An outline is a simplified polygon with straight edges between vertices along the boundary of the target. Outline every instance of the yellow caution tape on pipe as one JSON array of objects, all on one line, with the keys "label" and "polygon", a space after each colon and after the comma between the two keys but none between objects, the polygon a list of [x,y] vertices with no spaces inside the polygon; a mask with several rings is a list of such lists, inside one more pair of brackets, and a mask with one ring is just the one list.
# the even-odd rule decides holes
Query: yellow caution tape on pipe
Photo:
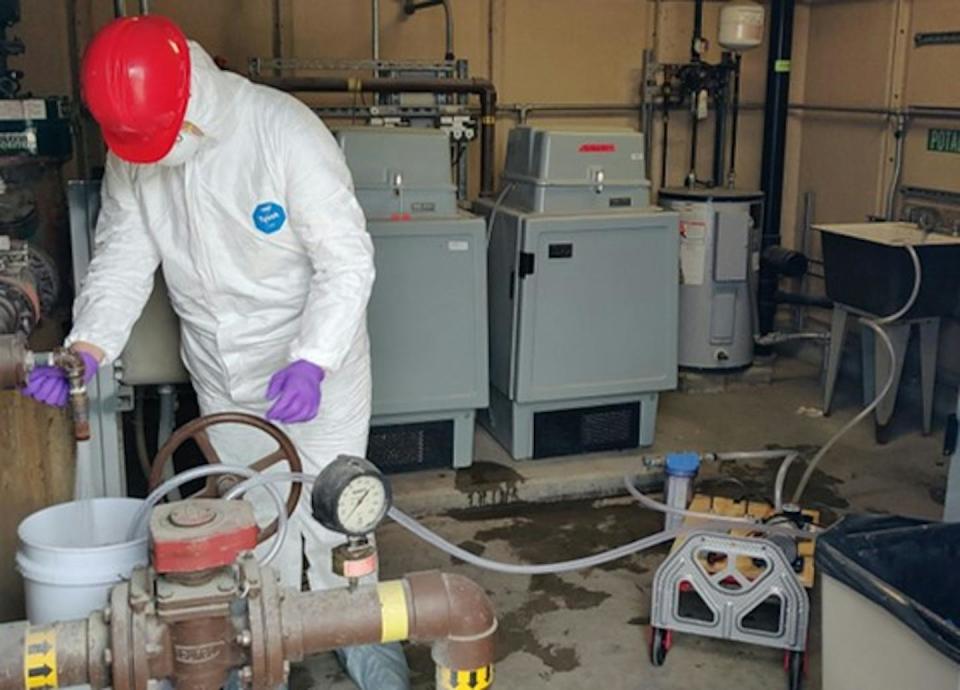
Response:
[{"label": "yellow caution tape on pipe", "polygon": [[436,687],[441,690],[484,690],[491,687],[494,681],[494,669],[492,665],[478,669],[468,670],[454,670],[445,668],[437,665]]},{"label": "yellow caution tape on pipe", "polygon": [[29,629],[24,638],[24,687],[30,690],[37,690],[55,688],[59,687],[57,668],[56,641],[56,631],[52,628]]},{"label": "yellow caution tape on pipe", "polygon": [[378,584],[378,595],[381,607],[381,624],[382,628],[381,641],[385,643],[407,640],[409,633],[409,622],[406,592],[403,581],[391,581]]}]

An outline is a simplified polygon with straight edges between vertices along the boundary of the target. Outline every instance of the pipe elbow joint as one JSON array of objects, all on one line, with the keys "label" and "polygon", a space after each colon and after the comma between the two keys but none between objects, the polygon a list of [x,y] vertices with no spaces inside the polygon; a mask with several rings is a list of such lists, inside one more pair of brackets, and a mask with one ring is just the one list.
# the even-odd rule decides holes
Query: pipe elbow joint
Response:
[{"label": "pipe elbow joint", "polygon": [[415,637],[425,640],[434,640],[433,657],[438,666],[449,669],[481,669],[492,665],[495,655],[495,641],[498,624],[493,604],[482,587],[470,579],[460,575],[434,572],[410,574],[407,579],[412,594]]}]

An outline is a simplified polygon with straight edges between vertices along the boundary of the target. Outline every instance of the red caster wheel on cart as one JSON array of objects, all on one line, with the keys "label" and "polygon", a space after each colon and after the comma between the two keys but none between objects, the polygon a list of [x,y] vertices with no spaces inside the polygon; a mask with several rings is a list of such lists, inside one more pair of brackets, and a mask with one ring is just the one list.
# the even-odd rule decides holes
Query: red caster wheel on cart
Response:
[{"label": "red caster wheel on cart", "polygon": [[651,663],[658,668],[664,664],[668,653],[672,644],[672,631],[654,627],[652,629],[650,653]]},{"label": "red caster wheel on cart", "polygon": [[805,653],[801,651],[787,651],[784,655],[784,665],[788,678],[788,690],[802,690],[803,682],[805,674]]}]

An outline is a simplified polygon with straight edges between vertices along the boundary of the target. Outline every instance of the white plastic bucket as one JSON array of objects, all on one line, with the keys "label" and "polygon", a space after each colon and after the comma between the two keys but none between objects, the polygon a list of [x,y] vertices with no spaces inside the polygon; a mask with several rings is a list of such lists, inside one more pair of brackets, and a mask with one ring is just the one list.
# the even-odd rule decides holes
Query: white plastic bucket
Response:
[{"label": "white plastic bucket", "polygon": [[117,583],[129,578],[134,567],[148,563],[148,541],[146,536],[129,542],[126,535],[133,517],[143,504],[143,500],[126,498],[98,498],[60,504],[36,512],[22,521],[18,528],[19,548],[16,558],[17,567],[24,579],[27,617],[34,624],[47,624],[55,621],[85,618],[93,611],[104,607],[107,603],[109,591]]}]

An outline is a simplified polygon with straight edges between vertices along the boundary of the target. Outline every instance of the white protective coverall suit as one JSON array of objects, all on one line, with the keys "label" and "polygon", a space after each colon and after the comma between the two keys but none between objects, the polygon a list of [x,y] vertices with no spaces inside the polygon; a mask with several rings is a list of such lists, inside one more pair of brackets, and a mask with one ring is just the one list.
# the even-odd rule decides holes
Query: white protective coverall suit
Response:
[{"label": "white protective coverall suit", "polygon": [[[365,455],[372,404],[366,308],[374,279],[373,249],[342,153],[322,121],[297,99],[218,68],[200,46],[190,42],[191,92],[185,119],[203,131],[203,145],[183,166],[130,164],[108,154],[93,259],[75,305],[75,325],[66,342],[89,342],[105,350],[107,362],[118,357],[151,291],[155,270],[161,264],[172,304],[181,321],[182,354],[204,414],[243,410],[262,417],[271,404],[264,398],[270,375],[292,362],[305,359],[326,371],[319,414],[312,422],[282,426],[298,448],[306,472],[315,474],[339,454]],[[306,555],[311,590],[345,586],[346,582],[331,572],[331,549],[345,539],[323,528],[310,517],[309,491],[305,491],[281,554],[274,563],[286,586],[300,588],[302,556]],[[211,428],[211,439],[223,461],[247,464],[275,449],[276,444],[249,426]],[[364,689],[404,687],[383,677],[365,682],[347,654],[346,668]],[[400,649],[371,648],[369,653],[392,656]],[[273,510],[262,495],[256,501]]]}]

